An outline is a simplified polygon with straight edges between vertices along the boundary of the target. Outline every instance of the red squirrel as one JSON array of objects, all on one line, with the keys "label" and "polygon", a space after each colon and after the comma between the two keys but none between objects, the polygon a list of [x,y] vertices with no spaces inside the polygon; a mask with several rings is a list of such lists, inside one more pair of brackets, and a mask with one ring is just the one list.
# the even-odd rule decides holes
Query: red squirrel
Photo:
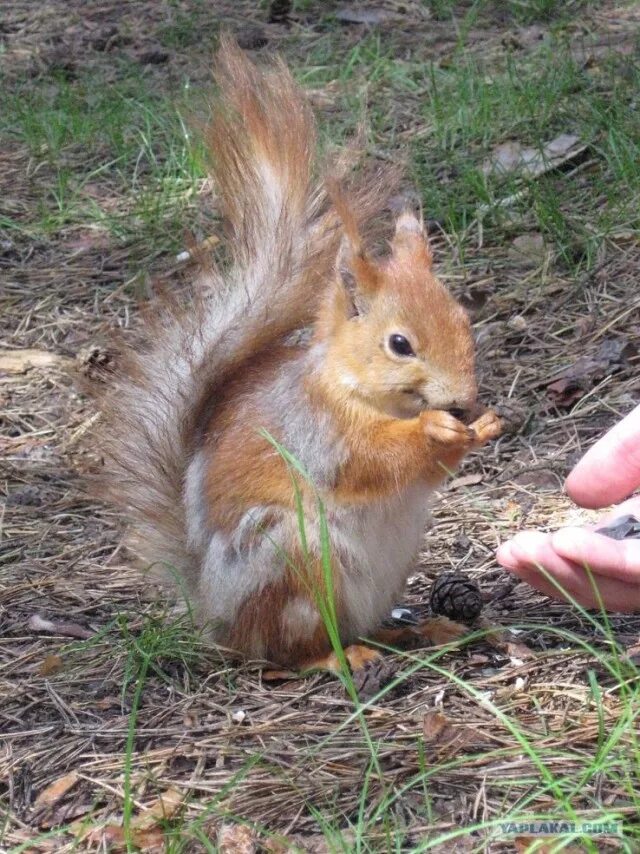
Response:
[{"label": "red squirrel", "polygon": [[[469,451],[500,435],[500,420],[489,410],[467,424],[478,408],[473,339],[468,316],[436,276],[423,224],[412,212],[400,213],[387,256],[374,258],[365,248],[366,229],[383,204],[381,187],[369,178],[352,178],[347,192],[341,176],[317,174],[315,123],[304,96],[281,61],[258,69],[229,37],[222,39],[216,62],[217,105],[207,136],[218,203],[226,224],[228,259],[224,270],[202,269],[187,301],[164,299],[148,310],[140,340],[132,341],[104,405],[102,438],[109,494],[137,530],[136,548],[148,563],[169,565],[218,643],[241,654],[296,668],[337,666],[316,594],[325,587],[317,498],[321,497],[329,532],[331,580],[338,632],[354,669],[378,654],[358,643],[359,638],[399,636],[378,631],[415,567],[432,493]],[[441,617],[412,630],[436,642],[459,631]],[[308,475],[301,478],[273,444],[272,436]],[[297,493],[304,509],[306,544],[302,547]]]}]

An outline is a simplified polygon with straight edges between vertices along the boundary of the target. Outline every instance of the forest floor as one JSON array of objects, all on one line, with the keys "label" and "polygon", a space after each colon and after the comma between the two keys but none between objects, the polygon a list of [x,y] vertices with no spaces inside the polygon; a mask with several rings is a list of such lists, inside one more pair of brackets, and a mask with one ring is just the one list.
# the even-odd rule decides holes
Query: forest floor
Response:
[{"label": "forest floor", "polygon": [[[572,506],[561,490],[564,476],[586,448],[640,399],[638,344],[640,337],[640,7],[633,3],[540,0],[335,3],[297,0],[287,21],[269,21],[268,3],[194,0],[5,0],[0,11],[0,487],[4,499],[0,525],[0,851],[128,851],[526,851],[535,843],[525,827],[510,837],[503,823],[542,818],[622,821],[625,837],[606,840],[560,833],[545,849],[570,843],[572,850],[638,850],[640,834],[639,668],[640,616],[602,615],[548,599],[513,579],[494,562],[496,543],[525,526],[551,527],[591,515]],[[257,59],[277,51],[285,57],[317,110],[324,145],[340,143],[364,123],[369,158],[406,163],[407,185],[419,192],[441,276],[470,310],[477,336],[482,400],[511,406],[510,429],[497,443],[471,456],[439,499],[405,602],[426,606],[431,582],[441,572],[457,568],[479,582],[485,601],[483,623],[511,629],[511,646],[478,639],[455,647],[388,654],[397,677],[376,696],[355,703],[341,680],[324,674],[280,682],[264,681],[259,663],[236,666],[205,642],[166,592],[132,566],[118,515],[85,496],[83,480],[101,462],[89,445],[97,412],[74,382],[111,358],[103,345],[109,330],[135,325],[137,308],[158,282],[182,284],[190,267],[176,260],[191,232],[200,241],[220,228],[200,146],[189,130],[206,109],[216,37],[227,27]]]}]

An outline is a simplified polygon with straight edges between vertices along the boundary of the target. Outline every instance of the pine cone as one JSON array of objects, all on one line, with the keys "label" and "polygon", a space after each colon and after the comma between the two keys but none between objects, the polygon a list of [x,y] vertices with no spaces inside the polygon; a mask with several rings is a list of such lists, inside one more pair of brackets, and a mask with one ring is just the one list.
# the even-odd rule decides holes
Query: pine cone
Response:
[{"label": "pine cone", "polygon": [[480,590],[477,584],[463,573],[457,572],[445,572],[438,576],[432,586],[430,596],[430,606],[433,614],[442,615],[456,621],[471,621],[478,617],[482,609],[482,598]]}]

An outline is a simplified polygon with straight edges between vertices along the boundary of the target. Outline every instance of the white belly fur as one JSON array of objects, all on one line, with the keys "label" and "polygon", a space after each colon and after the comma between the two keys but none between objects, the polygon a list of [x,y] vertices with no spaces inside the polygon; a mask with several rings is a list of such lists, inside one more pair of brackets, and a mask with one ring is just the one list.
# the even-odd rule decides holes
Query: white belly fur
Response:
[{"label": "white belly fur", "polygon": [[412,485],[400,493],[375,504],[339,512],[337,522],[329,521],[330,534],[339,555],[349,555],[343,561],[342,595],[351,637],[372,631],[388,613],[393,604],[401,597],[407,578],[414,569],[428,517],[428,510],[432,489],[421,483]]},{"label": "white belly fur", "polygon": [[[361,506],[327,508],[327,521],[332,547],[332,562],[339,575],[337,582],[344,607],[343,640],[348,641],[373,631],[401,597],[407,577],[414,569],[428,517],[428,509],[432,490],[425,484],[419,483],[381,501]],[[245,598],[266,584],[280,577],[285,565],[281,550],[299,539],[297,515],[293,512],[281,510],[281,522],[266,539],[258,538],[248,551],[240,547],[242,524],[238,528],[238,537],[230,537],[208,529],[203,488],[204,458],[200,453],[193,460],[188,470],[185,487],[189,547],[200,556],[200,569],[195,604],[208,620],[223,624],[231,620]],[[320,540],[317,519],[308,519],[307,536],[310,551],[320,553]],[[253,507],[248,510],[244,521],[258,523],[265,508]]]}]

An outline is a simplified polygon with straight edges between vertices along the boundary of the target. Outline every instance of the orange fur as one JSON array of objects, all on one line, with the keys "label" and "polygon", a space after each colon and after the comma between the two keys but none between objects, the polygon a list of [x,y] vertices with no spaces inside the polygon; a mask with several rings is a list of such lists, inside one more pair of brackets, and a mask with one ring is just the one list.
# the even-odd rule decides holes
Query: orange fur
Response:
[{"label": "orange fur", "polygon": [[[229,39],[223,39],[217,62],[218,109],[207,134],[217,189],[228,232],[229,262],[224,271],[202,269],[190,300],[183,303],[165,297],[154,309],[105,402],[103,440],[111,498],[135,521],[139,549],[148,561],[166,561],[184,577],[204,620],[225,646],[291,667],[329,655],[330,646],[316,606],[324,586],[317,499],[325,505],[330,533],[335,604],[342,640],[347,644],[372,631],[400,591],[418,548],[428,494],[469,451],[499,434],[499,421],[489,412],[468,427],[461,419],[477,405],[473,345],[468,317],[434,274],[431,253],[420,222],[409,211],[399,216],[387,258],[367,254],[374,219],[393,180],[362,173],[346,190],[340,170],[316,178],[314,122],[304,99],[282,63],[258,70]],[[291,471],[262,431],[266,430],[300,460],[311,480]],[[293,477],[302,497],[308,541],[302,549]]]}]

